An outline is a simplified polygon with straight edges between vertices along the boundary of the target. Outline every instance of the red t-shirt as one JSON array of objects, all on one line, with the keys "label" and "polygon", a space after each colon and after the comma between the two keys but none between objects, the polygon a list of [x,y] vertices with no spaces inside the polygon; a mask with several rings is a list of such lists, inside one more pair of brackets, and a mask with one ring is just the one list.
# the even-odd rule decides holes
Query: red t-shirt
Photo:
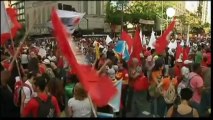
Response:
[{"label": "red t-shirt", "polygon": [[181,75],[182,77],[181,72],[181,68],[178,68],[175,64],[174,68],[174,72],[175,76],[177,76],[178,85],[181,81]]},{"label": "red t-shirt", "polygon": [[46,66],[45,65],[41,63],[40,65],[39,63],[39,70],[41,74],[45,73],[46,69]]},{"label": "red t-shirt", "polygon": [[[23,110],[23,114],[22,112],[23,117],[27,117],[31,115],[33,115],[33,117],[38,117],[39,102],[38,104],[37,100],[33,99],[31,99],[28,103]],[[55,108],[56,115],[60,114],[60,110],[57,99],[55,98],[57,97],[52,96],[52,102]],[[42,93],[38,96],[41,100],[46,101],[47,101],[48,97],[48,95],[44,93]]]}]

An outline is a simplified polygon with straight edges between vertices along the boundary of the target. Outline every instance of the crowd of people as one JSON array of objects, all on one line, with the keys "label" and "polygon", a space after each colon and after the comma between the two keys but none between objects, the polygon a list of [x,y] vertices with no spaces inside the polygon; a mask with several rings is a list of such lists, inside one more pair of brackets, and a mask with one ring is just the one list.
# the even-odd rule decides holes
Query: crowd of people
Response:
[{"label": "crowd of people", "polygon": [[[141,59],[132,58],[127,62],[117,55],[114,49],[119,38],[113,38],[112,43],[106,44],[104,36],[100,38],[74,38],[76,45],[81,53],[85,55],[86,62],[96,69],[100,75],[108,75],[113,81],[122,80],[121,104],[119,113],[115,113],[116,116],[125,117],[130,113],[132,117],[140,116],[142,111],[147,111],[151,113],[152,117],[209,117],[211,113],[211,50],[210,48],[211,44],[210,40],[204,39],[191,41],[191,45],[189,53],[185,61],[182,56],[176,59],[176,49],[166,49],[164,55],[157,55],[155,49],[145,46],[142,54],[140,52]],[[58,47],[54,39],[45,38],[37,40],[31,41],[26,41],[21,47],[17,60],[11,64],[12,56],[16,50],[12,49],[12,45],[6,45],[1,48],[1,89],[0,93],[1,97],[1,116],[4,117],[94,117],[91,103],[86,92],[75,74],[71,72],[71,68]],[[96,107],[96,111],[108,113],[114,112],[108,104],[104,107]],[[179,38],[172,38],[171,41],[177,41],[178,46],[183,40]],[[99,44],[99,51],[100,57],[97,57],[97,52],[95,48],[97,43]],[[185,41],[181,48],[187,47]]]}]

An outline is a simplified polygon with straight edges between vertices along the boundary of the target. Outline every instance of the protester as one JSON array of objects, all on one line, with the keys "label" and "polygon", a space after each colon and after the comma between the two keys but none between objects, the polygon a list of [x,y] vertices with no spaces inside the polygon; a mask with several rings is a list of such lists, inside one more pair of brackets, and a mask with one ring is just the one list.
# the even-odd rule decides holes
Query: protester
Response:
[{"label": "protester", "polygon": [[13,98],[13,93],[12,88],[8,85],[8,81],[10,77],[11,73],[7,71],[1,71],[1,83],[0,90],[1,106],[0,104],[1,110],[1,117],[20,117],[19,113],[19,108],[14,105]]},{"label": "protester", "polygon": [[47,83],[47,78],[44,77],[44,74],[43,76],[37,77],[35,78],[35,82],[33,83],[33,87],[35,91],[36,91],[38,96],[34,98],[31,99],[25,107],[22,113],[22,117],[35,117],[33,118],[42,117],[60,117],[60,109],[58,103],[58,102],[55,96],[51,96],[49,95],[45,92],[45,88]]},{"label": "protester", "polygon": [[56,79],[58,78],[54,78],[50,80],[49,81],[47,85],[47,89],[48,89],[47,91],[49,95],[55,96],[58,102],[59,106],[61,112],[64,112],[65,108],[65,90],[63,85],[63,81]]},{"label": "protester", "polygon": [[70,99],[69,98],[68,105],[68,109],[69,113],[68,117],[91,117],[92,115],[92,109],[91,104],[88,97],[86,92],[83,87],[80,83],[78,83],[75,85],[74,92],[74,97]]},{"label": "protester", "polygon": [[32,72],[29,71],[27,75],[27,79],[24,84],[22,89],[21,98],[21,110],[19,111],[23,112],[22,111],[26,105],[30,100],[32,98],[37,96],[37,95],[34,91],[32,85],[33,87],[33,83],[36,81],[34,79],[35,77]]},{"label": "protester", "polygon": [[191,98],[193,93],[189,88],[185,88],[181,90],[181,103],[179,105],[170,107],[170,108],[167,113],[167,117],[199,117],[197,110],[189,105],[189,101]]},{"label": "protester", "polygon": [[190,86],[193,92],[192,100],[191,102],[192,106],[198,110],[199,116],[201,112],[200,110],[201,106],[200,104],[202,93],[202,91],[204,83],[202,77],[200,76],[201,72],[201,67],[199,63],[194,63],[193,66],[193,71],[189,74]]}]

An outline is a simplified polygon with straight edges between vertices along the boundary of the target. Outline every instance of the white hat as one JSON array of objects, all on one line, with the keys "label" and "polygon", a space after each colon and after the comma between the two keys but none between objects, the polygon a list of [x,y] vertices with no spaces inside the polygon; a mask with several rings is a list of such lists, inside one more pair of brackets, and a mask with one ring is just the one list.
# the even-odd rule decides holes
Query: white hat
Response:
[{"label": "white hat", "polygon": [[193,61],[187,60],[185,60],[184,63],[185,65],[193,63]]},{"label": "white hat", "polygon": [[20,81],[21,80],[19,76],[16,76],[15,78],[16,82]]},{"label": "white hat", "polygon": [[48,59],[46,59],[42,62],[45,64],[50,64],[50,60]]},{"label": "white hat", "polygon": [[180,63],[184,62],[180,59],[177,59],[176,62]]}]

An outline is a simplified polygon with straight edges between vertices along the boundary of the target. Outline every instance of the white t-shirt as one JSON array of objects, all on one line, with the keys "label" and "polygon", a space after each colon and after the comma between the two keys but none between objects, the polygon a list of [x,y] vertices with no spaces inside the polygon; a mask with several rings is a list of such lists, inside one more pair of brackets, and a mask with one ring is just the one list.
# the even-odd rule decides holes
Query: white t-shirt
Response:
[{"label": "white t-shirt", "polygon": [[28,62],[28,55],[26,54],[21,54],[21,64],[28,64],[29,60]]},{"label": "white t-shirt", "polygon": [[68,107],[72,107],[73,113],[73,117],[91,117],[92,113],[92,108],[88,98],[85,99],[81,101],[74,99],[76,98],[72,98],[70,99],[69,99],[68,103]]},{"label": "white t-shirt", "polygon": [[115,79],[115,74],[116,72],[113,67],[111,68],[109,68],[107,72],[109,76],[111,79]]},{"label": "white t-shirt", "polygon": [[24,103],[28,103],[32,97],[36,97],[37,95],[34,91],[32,85],[29,81],[28,79],[25,83],[29,85],[32,91],[32,94],[29,88],[25,86],[23,86],[23,91],[26,97],[24,101]]}]

